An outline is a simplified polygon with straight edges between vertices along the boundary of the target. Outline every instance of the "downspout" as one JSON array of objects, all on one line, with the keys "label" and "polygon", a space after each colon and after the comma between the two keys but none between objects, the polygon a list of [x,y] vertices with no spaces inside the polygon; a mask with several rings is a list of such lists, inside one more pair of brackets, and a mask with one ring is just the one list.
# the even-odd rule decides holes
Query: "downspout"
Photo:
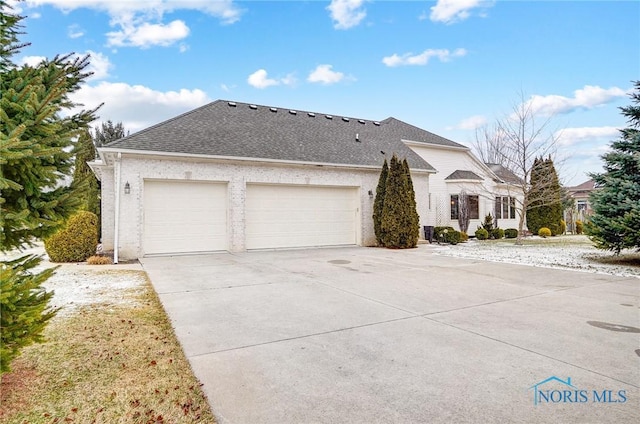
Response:
[{"label": "downspout", "polygon": [[113,260],[114,264],[118,264],[119,240],[119,227],[120,205],[120,200],[121,192],[120,194],[121,178],[121,152],[117,152],[117,158],[115,162],[115,175],[116,179],[115,186],[115,209],[114,232],[114,253]]}]

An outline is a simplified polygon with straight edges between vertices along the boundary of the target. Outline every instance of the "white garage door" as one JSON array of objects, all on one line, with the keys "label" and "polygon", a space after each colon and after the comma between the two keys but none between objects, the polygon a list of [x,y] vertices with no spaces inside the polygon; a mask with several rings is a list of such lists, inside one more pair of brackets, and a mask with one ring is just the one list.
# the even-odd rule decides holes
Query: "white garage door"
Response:
[{"label": "white garage door", "polygon": [[159,254],[201,252],[221,250],[227,250],[228,243],[227,230],[227,185],[222,183],[171,182],[164,181],[145,181],[144,188],[144,221],[143,246],[145,254]]},{"label": "white garage door", "polygon": [[356,245],[359,204],[358,188],[248,184],[246,198],[246,249],[305,247],[343,245]]}]

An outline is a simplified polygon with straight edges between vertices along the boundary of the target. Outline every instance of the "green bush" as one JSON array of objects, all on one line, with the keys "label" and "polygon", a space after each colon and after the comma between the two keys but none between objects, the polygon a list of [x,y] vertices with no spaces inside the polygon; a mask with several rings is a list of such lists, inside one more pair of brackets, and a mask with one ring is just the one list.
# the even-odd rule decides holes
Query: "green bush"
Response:
[{"label": "green bush", "polygon": [[584,229],[583,222],[579,220],[576,220],[575,225],[576,229],[576,233],[579,234],[583,234]]},{"label": "green bush", "polygon": [[505,230],[505,237],[510,239],[513,238],[517,238],[518,234],[518,230],[514,228],[510,228]]},{"label": "green bush", "polygon": [[446,230],[447,232],[456,231],[453,227],[447,226],[438,226],[434,227],[434,237],[436,241],[445,241],[444,236],[444,231]]},{"label": "green bush", "polygon": [[494,239],[500,239],[504,238],[505,234],[505,232],[503,229],[499,228],[494,228],[491,233],[491,237]]},{"label": "green bush", "polygon": [[464,242],[468,241],[469,237],[466,232],[460,232],[460,242]]},{"label": "green bush", "polygon": [[544,238],[549,237],[553,234],[552,233],[550,229],[546,227],[543,227],[539,229],[538,234],[539,236]]},{"label": "green bush", "polygon": [[461,240],[461,233],[458,231],[454,229],[443,233],[444,235],[444,241],[447,243],[455,245],[459,243]]},{"label": "green bush", "polygon": [[482,228],[486,230],[488,234],[492,234],[491,233],[494,228],[493,226],[494,224],[494,219],[493,217],[490,213],[485,216],[484,221],[482,224]]},{"label": "green bush", "polygon": [[45,240],[45,249],[49,257],[52,262],[80,262],[84,261],[89,257],[95,254],[98,241],[98,219],[96,215],[90,212],[82,211],[71,217],[64,228]]},{"label": "green bush", "polygon": [[482,228],[478,228],[475,232],[475,235],[478,240],[484,240],[488,239],[489,235],[488,231],[486,229]]}]

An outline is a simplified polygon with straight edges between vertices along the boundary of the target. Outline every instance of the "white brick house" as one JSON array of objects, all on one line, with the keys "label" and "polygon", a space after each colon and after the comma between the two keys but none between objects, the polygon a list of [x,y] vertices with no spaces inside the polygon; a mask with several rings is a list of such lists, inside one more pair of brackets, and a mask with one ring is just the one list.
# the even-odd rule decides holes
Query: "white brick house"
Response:
[{"label": "white brick house", "polygon": [[[490,190],[495,190],[498,179],[489,168],[478,162],[464,146],[393,118],[374,121],[219,100],[99,148],[100,159],[90,164],[102,185],[102,242],[104,251],[114,250],[114,259],[133,259],[147,255],[346,245],[375,246],[372,217],[373,201],[382,163],[395,153],[410,164],[421,226],[439,225],[437,202],[445,204],[447,193],[454,193],[461,181],[452,184],[445,181],[450,169],[469,169],[481,176]],[[491,207],[489,196],[480,211]],[[443,216],[452,215],[448,208]]]}]

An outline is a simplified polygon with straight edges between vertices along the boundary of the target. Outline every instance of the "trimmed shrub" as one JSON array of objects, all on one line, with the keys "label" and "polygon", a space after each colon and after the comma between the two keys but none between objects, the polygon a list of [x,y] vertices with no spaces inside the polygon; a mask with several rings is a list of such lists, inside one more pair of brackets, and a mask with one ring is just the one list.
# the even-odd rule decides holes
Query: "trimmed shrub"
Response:
[{"label": "trimmed shrub", "polygon": [[478,228],[475,232],[475,235],[478,240],[484,240],[488,239],[489,235],[488,231],[486,229],[482,228]]},{"label": "trimmed shrub", "polygon": [[460,232],[460,242],[464,242],[468,241],[469,237],[466,232]]},{"label": "trimmed shrub", "polygon": [[459,231],[455,230],[451,230],[451,231],[444,232],[444,241],[447,243],[454,245],[458,244],[461,240],[461,236]]},{"label": "trimmed shrub", "polygon": [[518,234],[518,230],[514,228],[510,228],[505,230],[505,237],[509,239],[513,238],[517,238]]},{"label": "trimmed shrub", "polygon": [[500,239],[504,238],[505,234],[505,232],[503,229],[499,228],[494,228],[491,233],[491,237],[494,239]]},{"label": "trimmed shrub", "polygon": [[434,227],[434,237],[436,241],[445,241],[444,236],[444,231],[447,230],[447,232],[456,231],[453,227],[447,226],[438,226]]},{"label": "trimmed shrub", "polygon": [[543,227],[539,229],[538,234],[539,236],[544,238],[549,237],[552,235],[552,234],[550,229],[546,227]]},{"label": "trimmed shrub", "polygon": [[566,232],[567,225],[565,220],[561,220],[560,222],[560,226],[561,234],[565,234]]},{"label": "trimmed shrub", "polygon": [[579,220],[576,220],[575,225],[576,229],[576,233],[579,234],[583,234],[584,229],[583,222]]},{"label": "trimmed shrub", "polygon": [[49,257],[52,262],[80,262],[84,261],[89,257],[95,254],[98,241],[98,219],[96,215],[90,212],[82,211],[71,217],[64,228],[45,240],[45,249]]}]

